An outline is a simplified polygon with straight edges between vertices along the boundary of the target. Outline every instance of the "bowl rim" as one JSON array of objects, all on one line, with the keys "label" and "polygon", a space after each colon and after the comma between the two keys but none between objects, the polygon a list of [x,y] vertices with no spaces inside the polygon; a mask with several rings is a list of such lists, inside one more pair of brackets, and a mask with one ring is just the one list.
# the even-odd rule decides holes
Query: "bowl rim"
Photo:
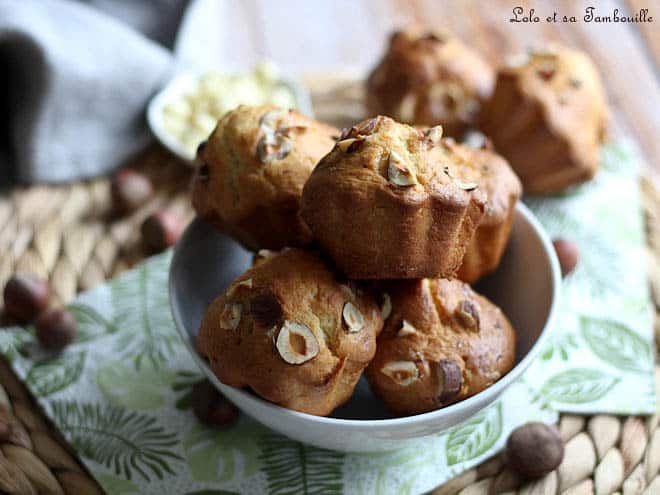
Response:
[{"label": "bowl rim", "polygon": [[[473,396],[442,408],[424,413],[396,418],[376,419],[348,419],[319,416],[289,409],[271,402],[245,390],[222,383],[197,351],[183,323],[182,318],[174,301],[175,288],[173,271],[181,243],[175,246],[169,270],[168,290],[172,315],[178,332],[194,359],[206,377],[210,379],[216,388],[229,387],[231,391],[248,403],[253,402],[255,406],[259,406],[273,413],[285,414],[293,419],[324,425],[340,426],[352,429],[362,429],[366,427],[398,427],[433,423],[436,419],[456,413],[460,414],[461,409],[469,409],[473,406],[481,411],[499,397],[504,390],[514,383],[539,355],[549,337],[557,317],[561,286],[561,274],[558,260],[549,236],[529,208],[519,201],[516,207],[516,213],[522,215],[523,219],[530,225],[540,240],[550,264],[552,288],[550,306],[546,320],[539,336],[527,353],[509,372],[489,387]],[[197,216],[187,228],[180,240],[183,241],[192,228],[194,223],[200,221]],[[485,401],[487,405],[479,407]]]},{"label": "bowl rim", "polygon": [[[163,122],[163,110],[166,105],[198,82],[202,76],[215,70],[199,70],[183,69],[171,77],[165,84],[148,102],[146,112],[147,123],[152,133],[160,143],[169,151],[189,165],[194,165],[195,156],[188,153],[185,148],[176,138],[166,131]],[[294,95],[298,111],[309,117],[314,118],[310,92],[293,78],[285,76],[279,78],[279,82],[289,88]],[[228,70],[228,74],[233,72]]]}]

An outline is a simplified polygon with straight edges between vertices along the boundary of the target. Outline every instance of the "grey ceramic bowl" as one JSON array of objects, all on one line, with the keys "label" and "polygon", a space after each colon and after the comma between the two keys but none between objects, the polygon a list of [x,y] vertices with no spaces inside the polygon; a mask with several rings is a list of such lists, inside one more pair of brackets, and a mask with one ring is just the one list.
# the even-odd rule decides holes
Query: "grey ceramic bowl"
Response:
[{"label": "grey ceramic bowl", "polygon": [[193,220],[176,247],[170,271],[170,297],[173,316],[180,333],[197,363],[214,385],[244,412],[268,427],[292,438],[323,448],[354,452],[388,450],[405,446],[406,441],[437,433],[460,423],[490,404],[519,377],[539,353],[551,330],[558,302],[561,277],[554,250],[547,236],[531,212],[522,204],[516,210],[511,239],[498,271],[478,284],[477,290],[487,296],[501,307],[516,329],[518,341],[515,367],[491,387],[466,400],[432,412],[406,417],[393,417],[370,391],[365,379],[361,379],[350,401],[338,409],[329,417],[321,417],[293,411],[268,402],[247,391],[225,385],[217,379],[203,358],[196,352],[194,341],[207,306],[238,276],[251,265],[252,254],[202,220]]}]

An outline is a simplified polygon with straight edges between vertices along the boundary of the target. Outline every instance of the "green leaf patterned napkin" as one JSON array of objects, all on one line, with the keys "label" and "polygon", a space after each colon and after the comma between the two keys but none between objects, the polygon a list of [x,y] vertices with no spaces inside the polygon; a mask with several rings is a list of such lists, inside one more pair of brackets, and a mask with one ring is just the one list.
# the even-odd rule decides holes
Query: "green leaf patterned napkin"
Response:
[{"label": "green leaf patterned napkin", "polygon": [[619,146],[605,148],[604,169],[594,182],[559,196],[526,199],[550,233],[578,240],[582,255],[578,269],[565,280],[561,315],[551,344],[519,383],[514,384],[496,403],[450,431],[419,440],[417,445],[389,453],[353,454],[326,451],[298,443],[273,432],[243,414],[234,426],[223,430],[208,429],[197,422],[190,409],[190,388],[202,377],[175,331],[167,300],[167,275],[170,253],[155,257],[107,284],[80,296],[70,308],[78,316],[81,338],[58,356],[43,355],[31,332],[16,327],[0,332],[0,349],[95,476],[111,495],[152,494],[310,493],[403,494],[426,492],[500,451],[511,429],[529,420],[555,421],[558,411],[624,414],[654,413],[655,409],[651,318],[643,260],[644,244],[635,167],[629,149]]},{"label": "green leaf patterned napkin", "polygon": [[558,411],[579,413],[650,414],[656,412],[652,317],[646,267],[646,247],[641,209],[637,164],[629,144],[604,146],[602,156],[602,169],[593,181],[556,196],[530,197],[525,199],[551,237],[566,237],[577,242],[580,249],[580,259],[576,269],[562,284],[562,302],[551,344],[525,375],[526,381],[534,385],[547,403]]}]

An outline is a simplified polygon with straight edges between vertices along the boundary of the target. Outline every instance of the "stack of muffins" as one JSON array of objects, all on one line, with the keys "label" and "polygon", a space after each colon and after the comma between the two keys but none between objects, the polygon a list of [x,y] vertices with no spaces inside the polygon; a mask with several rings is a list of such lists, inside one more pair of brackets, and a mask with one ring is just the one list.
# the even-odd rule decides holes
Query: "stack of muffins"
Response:
[{"label": "stack of muffins", "polygon": [[[583,54],[563,48],[530,55],[520,66],[502,68],[497,76],[479,56],[449,34],[408,31],[393,35],[388,53],[367,81],[369,111],[381,114],[342,131],[294,112],[271,106],[239,107],[223,116],[207,142],[200,146],[192,196],[197,213],[256,253],[253,265],[210,305],[201,326],[197,346],[223,384],[248,388],[269,401],[302,412],[326,416],[349,399],[363,371],[374,393],[396,414],[407,415],[435,410],[485,390],[514,366],[516,333],[500,309],[469,286],[498,267],[510,234],[515,207],[524,186],[533,191],[556,191],[594,176],[606,118],[603,92],[592,64]],[[477,125],[489,135],[501,157],[487,139],[480,147],[469,147],[442,135],[445,128],[456,138]]]}]

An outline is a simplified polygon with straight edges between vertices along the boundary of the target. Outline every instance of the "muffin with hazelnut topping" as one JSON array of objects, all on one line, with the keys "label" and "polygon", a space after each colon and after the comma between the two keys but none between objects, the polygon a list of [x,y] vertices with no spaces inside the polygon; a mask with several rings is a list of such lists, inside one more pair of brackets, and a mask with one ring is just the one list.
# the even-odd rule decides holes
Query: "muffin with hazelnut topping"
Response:
[{"label": "muffin with hazelnut topping", "polygon": [[494,79],[493,69],[474,51],[447,32],[431,32],[418,29],[410,29],[393,33],[386,54],[368,78],[366,103],[371,114],[384,114],[406,123],[431,126],[441,124],[447,135],[458,137],[474,123],[482,102],[490,95]]},{"label": "muffin with hazelnut topping", "polygon": [[328,415],[337,407],[349,399],[361,374],[376,352],[376,339],[383,322],[380,310],[373,298],[352,283],[341,282],[316,254],[298,249],[288,249],[277,253],[269,253],[231,284],[229,288],[210,305],[202,322],[197,344],[200,353],[208,359],[212,369],[223,383],[237,387],[248,387],[263,398],[290,409],[317,415]]},{"label": "muffin with hazelnut topping", "polygon": [[303,246],[311,242],[311,232],[299,216],[300,200],[303,186],[319,159],[332,148],[339,133],[337,129],[308,118],[293,110],[286,110],[273,106],[242,106],[226,114],[220,121],[208,140],[198,149],[198,166],[193,180],[192,201],[197,213],[234,237],[250,249],[279,249],[286,246]]},{"label": "muffin with hazelnut topping", "polygon": [[447,144],[453,151],[474,164],[479,170],[479,187],[486,196],[487,200],[484,214],[469,245],[457,275],[459,279],[472,284],[483,276],[496,270],[507,245],[511,230],[516,205],[522,192],[522,187],[520,181],[505,159],[493,151],[489,141],[479,148],[473,148],[457,144],[447,139]]},{"label": "muffin with hazelnut topping", "polygon": [[460,266],[465,252],[484,211],[485,197],[478,187],[479,172],[473,163],[465,160],[442,141],[442,127],[436,127],[422,131],[380,116],[362,122],[343,133],[333,150],[320,161],[304,187],[302,203],[302,215],[320,246],[329,254],[337,266],[351,279],[381,279],[453,276]]},{"label": "muffin with hazelnut topping", "polygon": [[522,181],[525,191],[531,193],[557,192],[569,186],[589,180],[595,175],[599,165],[599,149],[604,139],[608,115],[607,104],[601,80],[594,64],[584,52],[554,45],[547,50],[535,52],[500,70],[492,98],[484,105],[480,119],[483,131],[491,138],[498,152],[505,156]]},{"label": "muffin with hazelnut topping", "polygon": [[388,290],[391,309],[377,343],[377,353],[365,373],[372,389],[394,413],[401,415],[409,415],[427,412],[467,398],[487,388],[513,368],[515,357],[515,332],[502,311],[486,298],[474,292],[468,284],[456,280],[436,279],[392,282]]}]

